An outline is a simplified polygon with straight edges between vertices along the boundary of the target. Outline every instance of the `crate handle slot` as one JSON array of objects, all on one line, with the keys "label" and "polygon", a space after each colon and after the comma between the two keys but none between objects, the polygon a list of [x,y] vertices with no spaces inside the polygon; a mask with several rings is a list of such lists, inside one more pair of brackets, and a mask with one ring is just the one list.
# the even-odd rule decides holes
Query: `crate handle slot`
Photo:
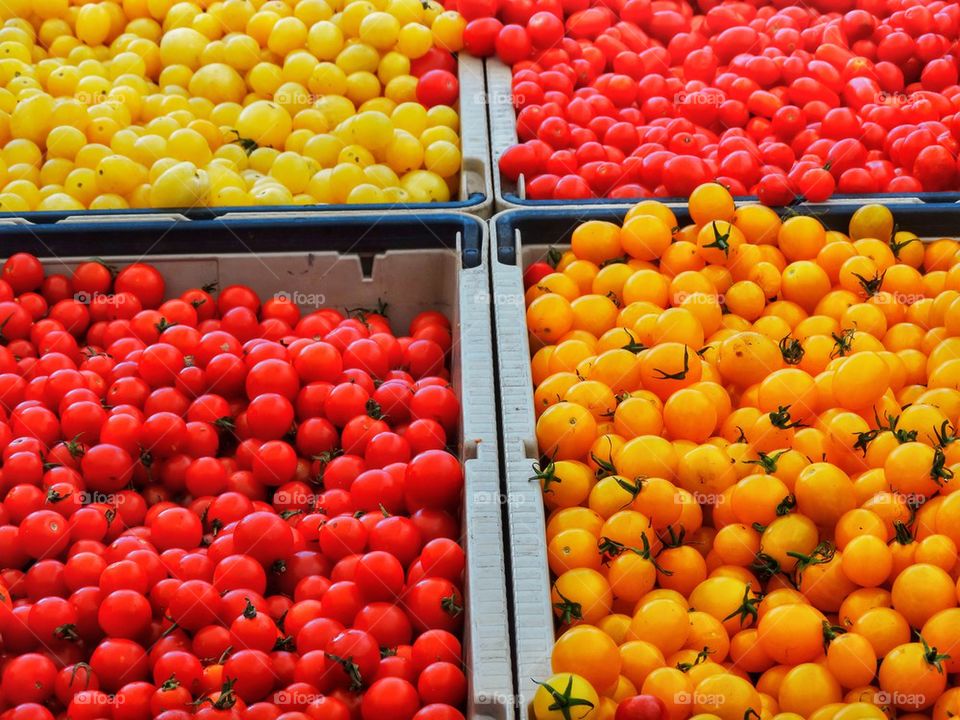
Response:
[{"label": "crate handle slot", "polygon": [[474,223],[466,223],[460,232],[460,237],[461,259],[463,269],[471,269],[481,267],[483,259],[483,249],[482,226]]},{"label": "crate handle slot", "polygon": [[509,224],[509,219],[498,219],[496,236],[497,242],[497,259],[501,264],[513,266],[517,266],[517,230],[509,231],[505,231],[507,227],[500,227],[501,223]]}]

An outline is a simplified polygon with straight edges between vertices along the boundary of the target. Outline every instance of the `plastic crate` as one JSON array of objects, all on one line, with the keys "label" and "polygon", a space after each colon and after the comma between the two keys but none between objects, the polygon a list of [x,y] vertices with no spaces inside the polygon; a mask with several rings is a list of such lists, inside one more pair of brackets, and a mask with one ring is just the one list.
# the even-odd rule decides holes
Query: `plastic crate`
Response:
[{"label": "plastic crate", "polygon": [[467,717],[473,720],[513,720],[512,681],[501,513],[491,334],[487,225],[473,218],[446,213],[416,216],[353,215],[274,222],[258,219],[235,221],[216,220],[174,224],[78,223],[39,226],[15,225],[0,228],[7,247],[38,254],[52,272],[64,272],[93,254],[114,265],[147,260],[165,276],[169,296],[212,282],[249,284],[262,298],[284,294],[308,312],[322,306],[339,308],[388,304],[387,313],[396,331],[403,331],[418,312],[439,309],[451,319],[453,328],[452,381],[463,408],[458,452],[465,469],[462,538],[467,554],[464,655],[469,685]]},{"label": "plastic crate", "polygon": [[[552,675],[550,658],[555,636],[545,533],[546,519],[539,482],[531,482],[532,465],[541,458],[536,437],[529,341],[526,326],[522,270],[532,262],[546,258],[549,249],[568,250],[572,231],[586,220],[604,220],[622,224],[627,206],[557,210],[510,210],[491,218],[491,261],[502,456],[507,513],[506,525],[509,553],[511,599],[514,613],[513,634],[517,697],[522,719],[528,717],[528,708],[536,690],[536,683]],[[960,205],[890,204],[898,226],[928,239],[960,235]],[[846,231],[855,206],[836,206],[816,215],[830,229]],[[681,225],[691,222],[686,208],[676,213]]]},{"label": "plastic crate", "polygon": [[[532,200],[526,198],[523,175],[516,183],[501,176],[499,169],[499,160],[503,153],[518,142],[515,111],[512,92],[512,69],[498,60],[488,59],[486,63],[486,74],[491,141],[493,186],[496,210],[524,208],[566,208],[573,204],[592,207],[624,204],[624,199],[579,199],[574,202],[562,200]],[[904,204],[911,203],[960,203],[960,191],[904,194],[834,195],[827,203],[808,204],[815,208],[872,202]],[[687,198],[669,198],[656,198],[672,207],[686,204]],[[757,197],[741,197],[738,201],[756,201]]]},{"label": "plastic crate", "polygon": [[460,87],[460,129],[462,164],[459,179],[459,190],[455,199],[442,203],[428,203],[359,205],[335,204],[311,206],[256,206],[151,210],[145,209],[74,211],[49,211],[18,213],[0,213],[0,224],[19,223],[45,224],[65,221],[86,221],[121,220],[129,222],[148,222],[154,219],[169,221],[180,220],[205,220],[223,216],[232,217],[278,213],[311,216],[333,213],[386,212],[458,211],[486,218],[493,212],[493,198],[489,140],[486,113],[475,110],[484,106],[486,93],[483,61],[461,53],[458,57],[458,75]]}]

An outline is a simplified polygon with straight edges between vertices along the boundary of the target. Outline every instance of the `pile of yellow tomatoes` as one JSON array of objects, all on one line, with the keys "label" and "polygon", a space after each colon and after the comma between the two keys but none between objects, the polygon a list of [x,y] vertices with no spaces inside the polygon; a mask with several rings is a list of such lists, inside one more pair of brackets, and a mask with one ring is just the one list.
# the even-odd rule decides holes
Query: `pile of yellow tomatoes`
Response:
[{"label": "pile of yellow tomatoes", "polygon": [[960,715],[960,627],[958,546],[960,542],[960,248],[953,238],[925,242],[896,226],[888,208],[870,204],[855,211],[847,233],[826,229],[816,217],[778,214],[757,204],[737,207],[723,186],[700,186],[688,200],[693,222],[680,228],[670,208],[647,200],[629,210],[622,225],[600,221],[581,223],[556,265],[528,275],[526,298],[541,462],[536,469],[546,507],[548,555],[557,628],[550,678],[543,678],[533,704],[536,720],[567,717],[613,718],[620,702],[637,694],[658,697],[669,720],[855,720],[893,718],[946,720]]},{"label": "pile of yellow tomatoes", "polygon": [[417,103],[417,78],[411,74],[411,62],[437,48],[456,52],[462,43],[463,18],[431,0],[185,0],[105,0],[77,3],[66,0],[5,0],[0,9],[0,212],[133,208],[447,201],[456,190],[460,165],[459,118],[454,107]]}]

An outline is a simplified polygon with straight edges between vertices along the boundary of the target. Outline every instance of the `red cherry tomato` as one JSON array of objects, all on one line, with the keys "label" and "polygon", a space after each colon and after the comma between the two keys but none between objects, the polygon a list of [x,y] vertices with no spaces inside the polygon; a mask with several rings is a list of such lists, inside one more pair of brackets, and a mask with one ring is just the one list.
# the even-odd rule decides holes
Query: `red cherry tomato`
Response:
[{"label": "red cherry tomato", "polygon": [[459,83],[456,76],[451,71],[436,69],[427,72],[420,76],[416,90],[417,101],[429,108],[438,105],[454,106],[459,98]]},{"label": "red cherry tomato", "polygon": [[660,698],[653,695],[636,695],[620,700],[613,720],[666,720],[670,717],[666,706]]}]

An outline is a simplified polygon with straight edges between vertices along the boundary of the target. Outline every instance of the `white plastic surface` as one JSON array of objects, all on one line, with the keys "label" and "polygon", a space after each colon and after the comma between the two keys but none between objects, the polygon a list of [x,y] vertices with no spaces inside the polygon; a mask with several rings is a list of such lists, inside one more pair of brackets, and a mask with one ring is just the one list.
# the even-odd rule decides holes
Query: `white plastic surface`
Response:
[{"label": "white plastic surface", "polygon": [[536,681],[543,681],[551,674],[550,656],[554,641],[554,626],[550,595],[550,576],[547,562],[544,507],[539,483],[531,480],[533,463],[539,459],[535,430],[535,419],[529,345],[526,326],[521,256],[518,237],[517,266],[501,264],[497,258],[495,238],[491,240],[491,265],[493,281],[495,335],[497,347],[498,384],[501,413],[501,433],[506,481],[508,542],[511,568],[517,696],[521,717],[527,717],[529,705],[536,691]]},{"label": "white plastic surface", "polygon": [[66,218],[61,222],[77,223],[102,222],[106,220],[116,220],[124,222],[135,223],[165,222],[172,223],[189,221],[188,217],[180,213],[164,211],[150,212],[144,212],[119,216],[83,214],[72,215]]},{"label": "white plastic surface", "polygon": [[[482,200],[460,208],[436,207],[437,212],[460,212],[488,219],[493,210],[493,179],[491,171],[488,121],[486,109],[487,95],[483,60],[461,53],[458,57],[458,79],[460,87],[460,136],[462,161],[458,193],[450,200],[466,200],[476,193],[484,195]],[[141,213],[117,215],[92,215],[81,212],[65,218],[63,222],[130,222],[189,221],[184,214],[164,210],[152,211],[146,210]],[[263,213],[252,209],[223,215],[229,217],[255,218],[280,214],[287,217],[294,216],[326,215],[339,212],[356,214],[349,209],[330,211],[319,205],[283,212],[267,209]],[[383,210],[392,214],[433,212],[433,208],[427,207],[409,210],[384,204]],[[14,220],[29,223],[29,215],[25,218],[0,219],[0,224]]]},{"label": "white plastic surface", "polygon": [[[469,720],[511,720],[515,719],[504,560],[491,335],[490,296],[486,225],[474,220],[483,229],[482,265],[463,270],[459,253],[460,237],[449,238],[449,249],[388,251],[374,256],[369,277],[365,277],[359,255],[334,252],[134,257],[112,256],[102,260],[117,266],[144,260],[154,265],[167,279],[167,296],[175,297],[189,288],[217,282],[221,288],[234,283],[248,284],[263,298],[284,294],[300,303],[305,313],[321,307],[375,307],[380,300],[388,303],[387,313],[396,333],[405,332],[413,316],[428,309],[444,312],[453,322],[452,381],[462,404],[460,455],[466,469],[462,531],[467,558],[464,658],[469,683],[468,716]],[[44,259],[53,272],[65,272],[88,257]]]},{"label": "white plastic surface", "polygon": [[[506,192],[525,199],[524,175],[515,183],[502,177],[499,171],[499,160],[503,153],[518,142],[516,123],[516,112],[513,101],[511,68],[496,59],[486,59],[487,92],[489,99],[488,111],[490,130],[490,145],[492,157],[492,167],[495,213],[502,210],[534,207],[505,199]],[[885,204],[924,204],[920,197],[892,195],[872,200],[858,197],[832,198],[828,203],[805,203],[812,207],[826,207],[836,205],[862,204],[866,202],[881,202]],[[686,207],[686,202],[667,202],[668,207]],[[623,202],[599,205],[604,208],[615,207]],[[572,202],[562,206],[564,210],[578,203]],[[597,207],[597,205],[586,205],[583,207]]]},{"label": "white plastic surface", "polygon": [[496,210],[522,207],[504,199],[505,192],[518,193],[522,197],[522,177],[519,183],[520,187],[502,177],[499,171],[499,160],[503,153],[518,142],[516,127],[516,112],[513,101],[512,86],[512,69],[499,60],[491,58],[486,60],[486,72],[490,134],[490,144],[492,159],[493,186]]},{"label": "white plastic surface", "polygon": [[[550,597],[551,579],[548,565],[545,535],[546,516],[539,483],[530,479],[533,475],[532,465],[539,460],[530,358],[530,346],[526,325],[522,271],[532,263],[546,258],[551,248],[563,253],[570,248],[568,244],[549,242],[553,238],[527,234],[525,245],[519,229],[509,241],[514,243],[516,265],[506,264],[498,260],[497,214],[491,220],[491,269],[494,300],[494,335],[496,342],[502,449],[508,502],[506,526],[508,538],[515,649],[516,684],[521,720],[533,720],[530,705],[537,688],[535,681],[543,680],[551,674],[550,657],[555,637],[554,615]],[[932,242],[937,235],[920,237],[923,242]]]},{"label": "white plastic surface", "polygon": [[487,96],[483,61],[463,53],[458,56],[458,74],[460,86],[460,128],[462,161],[459,200],[468,199],[472,193],[483,193],[485,200],[481,203],[460,210],[487,218],[493,211],[493,193],[488,122],[486,110]]}]

